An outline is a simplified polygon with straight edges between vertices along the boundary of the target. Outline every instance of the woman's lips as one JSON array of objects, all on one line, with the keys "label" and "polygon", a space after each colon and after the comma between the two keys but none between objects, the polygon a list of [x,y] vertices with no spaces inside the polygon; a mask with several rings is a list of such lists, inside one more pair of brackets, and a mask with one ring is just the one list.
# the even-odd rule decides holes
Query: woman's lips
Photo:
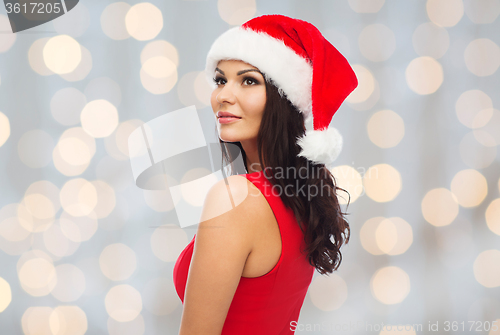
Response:
[{"label": "woman's lips", "polygon": [[220,117],[219,116],[218,121],[220,124],[225,124],[234,122],[239,120],[242,118],[234,117]]}]

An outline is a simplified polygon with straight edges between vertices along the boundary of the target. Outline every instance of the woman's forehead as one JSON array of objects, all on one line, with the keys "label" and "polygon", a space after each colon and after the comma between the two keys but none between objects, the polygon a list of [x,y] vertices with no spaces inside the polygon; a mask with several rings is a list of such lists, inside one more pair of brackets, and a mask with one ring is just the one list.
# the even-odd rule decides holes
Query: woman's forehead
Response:
[{"label": "woman's forehead", "polygon": [[252,65],[241,60],[235,59],[226,59],[228,60],[223,60],[219,61],[217,67],[225,66],[226,65],[233,65],[235,66],[249,68],[258,69],[258,68]]}]

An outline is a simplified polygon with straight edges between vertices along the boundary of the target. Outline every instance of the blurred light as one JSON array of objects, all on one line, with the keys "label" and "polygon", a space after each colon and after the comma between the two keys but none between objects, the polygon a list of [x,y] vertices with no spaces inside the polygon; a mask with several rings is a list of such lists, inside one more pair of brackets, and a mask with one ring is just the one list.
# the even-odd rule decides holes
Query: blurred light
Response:
[{"label": "blurred light", "polygon": [[59,224],[56,223],[48,228],[43,234],[43,239],[45,248],[53,255],[60,258],[69,256],[73,255],[80,246],[80,242],[75,242],[68,239],[63,233]]},{"label": "blurred light", "polygon": [[486,178],[478,171],[473,169],[465,169],[467,170],[462,170],[456,173],[452,180],[450,189],[456,197],[458,202],[461,206],[466,208],[475,207],[482,203],[488,192],[488,187]]},{"label": "blurred light", "polygon": [[114,40],[122,40],[126,39],[130,37],[125,24],[125,17],[127,13],[131,7],[128,3],[122,2],[116,2],[108,5],[103,11],[100,18],[101,27],[105,35],[109,37]]},{"label": "blurred light", "polygon": [[376,232],[381,222],[382,222],[386,219],[383,217],[375,217],[367,220],[363,225],[360,230],[360,239],[362,247],[368,252],[373,255],[381,255],[385,253],[380,248],[375,237],[376,237]]},{"label": "blurred light", "polygon": [[378,164],[370,167],[363,176],[363,183],[367,196],[377,202],[386,202],[391,201],[400,193],[402,186],[401,176],[398,170],[387,164]]},{"label": "blurred light", "polygon": [[178,77],[177,68],[170,76],[163,78],[155,78],[149,75],[145,72],[142,67],[140,71],[140,76],[141,82],[144,88],[153,94],[164,94],[169,92],[175,85],[177,83]]},{"label": "blurred light", "polygon": [[493,114],[493,104],[491,98],[481,90],[474,89],[463,92],[456,101],[455,106],[456,113],[458,118],[461,123],[470,128],[479,128],[485,125],[491,118]]},{"label": "blurred light", "polygon": [[[24,209],[24,216],[18,216],[18,208],[25,205],[15,203],[4,206],[0,211],[0,249],[8,255],[20,255],[30,249],[34,240],[34,235],[29,233],[29,230],[24,226],[31,224],[29,220],[31,216]],[[27,216],[28,223],[25,222]]]},{"label": "blurred light", "polygon": [[200,71],[194,80],[194,92],[199,102],[206,106],[210,106],[211,104],[210,100],[213,89],[212,88],[207,81],[206,77],[203,71]]},{"label": "blurred light", "polygon": [[416,93],[422,95],[432,94],[437,91],[443,82],[444,77],[443,73],[443,69],[440,63],[432,57],[423,56],[413,59],[407,67],[405,73],[407,83],[410,89]]},{"label": "blurred light", "polygon": [[496,20],[500,13],[500,0],[465,0],[464,5],[465,13],[472,22],[476,24],[487,24],[492,23]]},{"label": "blurred light", "polygon": [[110,335],[143,335],[145,332],[145,325],[144,318],[139,314],[136,318],[129,322],[119,322],[110,317],[108,319],[107,324],[107,328]]},{"label": "blurred light", "polygon": [[380,93],[381,93],[379,84],[377,80],[375,80],[374,83],[374,88],[373,92],[369,97],[368,99],[360,103],[354,104],[350,104],[350,106],[353,110],[360,111],[366,111],[370,110],[379,102],[380,98]]},{"label": "blurred light", "polygon": [[5,143],[10,136],[10,124],[9,119],[4,113],[0,112],[0,147]]},{"label": "blurred light", "polygon": [[465,63],[469,71],[478,76],[488,76],[494,74],[500,66],[500,47],[493,41],[487,38],[480,38],[474,40],[468,44],[464,52]]},{"label": "blurred light", "polygon": [[75,137],[71,137],[60,140],[57,145],[57,148],[62,159],[67,163],[74,166],[84,165],[90,161],[92,157],[91,154],[90,149],[85,142]]},{"label": "blurred light", "polygon": [[434,226],[440,227],[448,225],[454,221],[458,214],[459,210],[459,205],[457,197],[450,191],[444,188],[436,188],[426,193],[421,204],[421,209],[425,220]]},{"label": "blurred light", "polygon": [[0,31],[2,31],[2,34],[0,34],[0,53],[3,53],[9,50],[12,46],[16,40],[17,35],[16,33],[12,33],[12,29],[8,17],[2,14],[0,14]]},{"label": "blurred light", "polygon": [[87,8],[84,3],[80,3],[70,10],[53,22],[54,29],[60,34],[66,34],[72,37],[78,37],[84,34],[88,28],[90,24],[90,14]]},{"label": "blurred light", "polygon": [[131,286],[126,284],[118,285],[111,288],[106,295],[105,300],[105,304],[106,310],[110,317],[119,322],[128,322],[134,320],[139,315],[143,308],[141,295],[136,289]]},{"label": "blurred light", "polygon": [[473,132],[474,137],[478,142],[484,146],[489,147],[494,147],[498,145],[497,141],[495,141],[495,138],[487,131],[483,129],[474,129]]},{"label": "blurred light", "polygon": [[70,73],[78,66],[82,58],[82,54],[80,44],[73,38],[67,35],[59,35],[49,39],[45,44],[43,48],[43,58],[46,66],[55,73],[60,74]]},{"label": "blurred light", "polygon": [[97,191],[94,185],[88,181],[82,178],[75,178],[66,182],[61,189],[60,198],[61,204],[65,211],[72,216],[79,217],[89,215],[94,209],[97,204]]},{"label": "blurred light", "polygon": [[337,195],[339,204],[343,204],[352,203],[356,201],[364,192],[362,181],[362,178],[359,172],[352,167],[347,165],[344,165],[335,167],[330,170],[334,177],[335,178],[336,186],[346,190],[349,194],[341,190],[337,190]]},{"label": "blurred light", "polygon": [[397,255],[402,254],[407,251],[413,242],[413,234],[411,225],[401,218],[397,217],[386,218],[382,217],[375,217],[366,221],[361,228],[360,233],[360,240],[363,247],[366,251],[373,255],[383,255],[381,254]]},{"label": "blurred light", "polygon": [[81,47],[81,60],[77,67],[71,72],[59,75],[67,81],[72,82],[79,81],[85,79],[90,72],[93,64],[92,60],[92,56],[89,50],[83,46],[79,46]]},{"label": "blurred light", "polygon": [[104,218],[108,216],[114,209],[116,204],[115,191],[110,185],[105,182],[101,180],[94,180],[92,182],[97,192],[97,204],[93,211],[96,215],[98,219]]},{"label": "blurred light", "polygon": [[396,49],[396,40],[393,31],[385,25],[381,24],[372,24],[365,27],[361,32],[358,38],[358,42],[360,50],[363,56],[369,60],[375,62],[380,62],[389,59]]},{"label": "blurred light", "polygon": [[328,276],[316,276],[313,280],[308,290],[313,304],[314,306],[322,311],[332,311],[340,309],[347,299],[348,293],[347,285],[343,278],[336,274],[333,273]]},{"label": "blurred light", "polygon": [[127,32],[134,38],[141,41],[150,40],[155,38],[163,28],[163,17],[161,11],[154,5],[148,2],[142,2],[134,5],[129,9],[125,17],[125,23]]},{"label": "blurred light", "polygon": [[154,278],[147,282],[142,292],[144,307],[151,313],[158,316],[168,315],[174,312],[180,303],[173,282],[170,278]]},{"label": "blurred light", "polygon": [[54,147],[54,141],[50,135],[44,131],[39,129],[34,129],[23,134],[19,140],[17,148],[19,156],[22,162],[29,167],[34,169],[37,168],[41,168],[47,166],[51,160],[51,153]]},{"label": "blurred light", "polygon": [[186,233],[179,226],[171,224],[165,224],[155,229],[151,236],[151,247],[154,255],[164,262],[174,262],[189,242]]},{"label": "blurred light", "polygon": [[104,140],[106,149],[109,155],[118,160],[129,160],[128,138],[133,131],[139,127],[144,123],[142,120],[136,119],[131,119],[123,122],[119,124],[113,135],[105,138]]},{"label": "blurred light", "polygon": [[498,235],[500,235],[500,198],[496,198],[498,199],[493,200],[488,206],[485,213],[486,222],[489,229],[494,233]]},{"label": "blurred light", "polygon": [[410,279],[407,273],[397,266],[388,266],[379,269],[372,277],[370,283],[371,292],[377,300],[384,304],[397,304],[402,302],[406,298],[410,291]]},{"label": "blurred light", "polygon": [[[205,200],[206,195],[211,187],[217,182],[217,177],[206,169],[202,168],[195,168],[187,171],[182,177],[180,183],[180,187],[183,199],[186,202],[192,206],[197,207],[202,207]],[[206,176],[206,178],[200,179],[199,180],[200,176]],[[203,179],[203,183],[199,181]]]},{"label": "blurred light", "polygon": [[354,91],[346,98],[346,101],[353,104],[360,103],[365,101],[371,96],[374,91],[375,87],[375,79],[373,75],[370,70],[362,65],[358,64],[353,64],[352,68],[358,80],[358,85]]},{"label": "blurred light", "polygon": [[137,265],[135,252],[128,246],[122,243],[117,243],[106,246],[101,253],[99,259],[100,268],[103,274],[112,281],[119,281],[127,279],[135,272]]},{"label": "blurred light", "polygon": [[51,293],[56,299],[62,302],[70,302],[78,300],[81,297],[85,290],[85,277],[83,272],[79,268],[72,264],[59,264],[55,269],[57,276],[57,283]]},{"label": "blurred light", "polygon": [[148,59],[143,63],[142,68],[148,75],[154,78],[166,78],[172,75],[174,71],[176,71],[177,65],[168,58],[163,56],[156,56]]},{"label": "blurred light", "polygon": [[52,115],[56,121],[65,126],[72,126],[78,124],[80,121],[80,116],[81,110],[85,107],[87,100],[83,93],[74,87],[67,87],[57,91],[53,96],[50,103],[50,107]]},{"label": "blurred light", "polygon": [[75,176],[84,172],[90,164],[90,159],[85,163],[81,165],[73,165],[67,162],[70,161],[78,161],[82,157],[88,156],[89,149],[91,158],[95,152],[95,140],[79,127],[67,129],[60,138],[59,141],[63,141],[67,138],[71,138],[72,135],[79,140],[83,140],[87,145],[86,147],[81,147],[73,146],[73,152],[64,151],[65,157],[61,157],[61,151],[57,144],[52,153],[52,157],[55,168],[65,176]]},{"label": "blurred light", "polygon": [[55,214],[55,209],[53,204],[51,200],[44,195],[37,193],[32,194],[25,195],[23,200],[25,206],[28,211],[34,218],[42,220],[47,219],[54,218]]},{"label": "blurred light", "polygon": [[1,313],[8,307],[12,300],[12,294],[11,289],[9,284],[6,280],[1,277],[0,278],[0,313]]},{"label": "blurred light", "polygon": [[464,12],[464,6],[462,0],[427,0],[426,6],[427,14],[430,20],[438,26],[449,27],[455,26],[459,22],[463,16]]},{"label": "blurred light", "polygon": [[495,146],[485,146],[475,138],[474,132],[469,132],[464,136],[460,142],[459,147],[460,155],[464,163],[470,167],[476,169],[480,169],[485,168],[491,165],[494,161],[496,156],[497,150]]},{"label": "blurred light", "polygon": [[[54,220],[54,216],[50,216],[46,218],[39,218],[35,217],[32,213],[37,213],[38,216],[43,217],[44,215],[44,209],[39,207],[37,201],[37,197],[39,200],[47,197],[37,193],[33,194],[28,194],[28,203],[25,202],[25,198],[21,201],[17,207],[17,215],[19,219],[19,223],[23,226],[23,228],[31,232],[41,232],[46,230],[53,224]],[[55,216],[55,207],[59,208],[59,204],[58,201],[56,205],[52,204],[51,206]],[[48,197],[44,202],[49,203]],[[30,197],[31,195],[35,195],[35,197]]]},{"label": "blurred light", "polygon": [[[61,208],[59,200],[59,188],[51,182],[47,180],[41,180],[31,184],[26,190],[24,196],[24,202],[28,211],[37,219],[43,219],[54,218],[55,215],[59,210]],[[28,202],[27,197],[36,195],[44,197],[40,199],[41,203],[32,202],[38,198],[32,198],[32,200]]]},{"label": "blurred light", "polygon": [[101,99],[88,102],[82,111],[80,116],[82,127],[88,134],[95,138],[100,138],[109,136],[116,128],[118,126],[119,120],[118,112],[115,106],[106,100]]},{"label": "blurred light", "polygon": [[491,249],[482,252],[478,255],[474,262],[473,266],[475,279],[482,285],[488,288],[492,288],[500,286],[500,251],[495,249]]},{"label": "blurred light", "polygon": [[173,62],[177,68],[179,65],[179,57],[178,53],[177,48],[168,42],[164,40],[154,40],[156,41],[149,42],[143,49],[140,54],[141,64],[143,64],[149,59],[154,57],[161,56],[168,58],[172,62]]},{"label": "blurred light", "polygon": [[85,313],[80,307],[76,306],[57,306],[52,312],[49,319],[50,327],[52,334],[57,335],[83,335],[87,332],[88,328],[88,322],[87,317]]},{"label": "blurred light", "polygon": [[85,86],[84,93],[88,101],[103,99],[109,102],[114,106],[118,107],[121,103],[122,99],[122,95],[120,85],[115,81],[108,77],[99,77],[92,80]]},{"label": "blurred light", "polygon": [[60,215],[59,221],[59,225],[62,233],[70,240],[74,242],[83,242],[88,240],[94,235],[98,228],[98,221],[96,216],[94,212],[92,212],[86,216],[76,217],[73,216],[64,211]]},{"label": "blurred light", "polygon": [[384,4],[385,0],[349,0],[348,2],[351,9],[357,13],[377,13],[381,8]]},{"label": "blurred light", "polygon": [[0,210],[0,235],[4,238],[9,241],[21,241],[25,239],[30,235],[30,230],[24,227],[30,223],[26,223],[22,217],[18,217],[17,212],[19,204],[17,203],[13,203],[3,206]]},{"label": "blurred light", "polygon": [[421,56],[428,56],[437,59],[441,58],[449,48],[450,42],[449,34],[445,28],[438,26],[431,22],[426,22],[419,25],[415,30],[412,37],[413,45],[416,52]]},{"label": "blurred light", "polygon": [[29,294],[36,297],[48,295],[55,286],[57,282],[57,276],[52,262],[44,258],[33,258],[26,261],[21,267],[18,272],[19,279],[21,284],[21,287]]},{"label": "blurred light", "polygon": [[[411,225],[403,219],[399,217],[392,217],[380,222],[385,224],[388,219],[395,228],[397,239],[393,245],[391,249],[380,246],[384,252],[390,255],[398,255],[402,254],[407,251],[413,242],[413,231]],[[383,233],[383,230],[379,231]]]},{"label": "blurred light", "polygon": [[[208,83],[202,72],[195,71],[185,74],[179,81],[177,87],[177,92],[180,102],[187,106],[195,105],[197,109],[205,108],[203,107],[210,105],[210,96],[212,92],[212,89]],[[195,87],[197,82],[199,87],[199,92],[197,92]],[[203,102],[198,97],[205,99]]]},{"label": "blurred light", "polygon": [[371,116],[367,124],[368,135],[371,141],[376,145],[382,148],[390,148],[398,145],[404,136],[405,132],[405,128],[403,119],[398,114],[391,110],[381,110]]},{"label": "blurred light", "polygon": [[34,71],[40,75],[45,76],[52,75],[54,74],[46,65],[43,59],[43,50],[45,45],[50,38],[46,37],[42,38],[36,40],[31,46],[28,52],[28,58],[30,66]]},{"label": "blurred light", "polygon": [[255,16],[256,12],[256,0],[217,0],[217,6],[220,17],[226,22],[231,25],[240,25],[247,21]]},{"label": "blurred light", "polygon": [[[494,144],[496,146],[500,145],[500,131],[498,131],[500,128],[500,110],[493,108],[483,114],[487,114],[491,113],[491,117],[488,120],[486,124],[479,130],[486,132],[493,138]],[[474,131],[474,135],[479,142],[486,146],[492,146],[491,140],[485,141],[487,139],[479,139],[478,131]]]},{"label": "blurred light", "polygon": [[21,323],[24,335],[30,335],[34,334],[39,335],[54,335],[50,327],[49,319],[53,311],[52,308],[44,306],[37,306],[35,307],[29,307],[24,313],[21,319]]}]

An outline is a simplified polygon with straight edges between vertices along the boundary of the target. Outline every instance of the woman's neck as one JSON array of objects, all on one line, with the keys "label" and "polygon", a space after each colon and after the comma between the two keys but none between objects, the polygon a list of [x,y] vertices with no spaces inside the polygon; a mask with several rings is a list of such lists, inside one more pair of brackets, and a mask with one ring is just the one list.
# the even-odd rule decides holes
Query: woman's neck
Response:
[{"label": "woman's neck", "polygon": [[246,163],[247,169],[249,174],[255,172],[262,171],[262,167],[259,161],[257,145],[256,141],[242,141],[241,144],[246,156]]}]

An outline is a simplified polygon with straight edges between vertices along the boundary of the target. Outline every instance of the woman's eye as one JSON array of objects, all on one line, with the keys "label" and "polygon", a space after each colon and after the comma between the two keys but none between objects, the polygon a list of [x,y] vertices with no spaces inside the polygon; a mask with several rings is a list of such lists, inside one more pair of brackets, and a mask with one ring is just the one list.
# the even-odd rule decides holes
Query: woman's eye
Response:
[{"label": "woman's eye", "polygon": [[213,81],[217,84],[215,85],[220,85],[220,82],[218,81],[223,80],[223,78],[217,77],[218,78],[214,78]]},{"label": "woman's eye", "polygon": [[251,83],[250,85],[259,83],[254,79],[250,77],[246,78],[244,80],[245,84],[246,83],[250,82]]}]

